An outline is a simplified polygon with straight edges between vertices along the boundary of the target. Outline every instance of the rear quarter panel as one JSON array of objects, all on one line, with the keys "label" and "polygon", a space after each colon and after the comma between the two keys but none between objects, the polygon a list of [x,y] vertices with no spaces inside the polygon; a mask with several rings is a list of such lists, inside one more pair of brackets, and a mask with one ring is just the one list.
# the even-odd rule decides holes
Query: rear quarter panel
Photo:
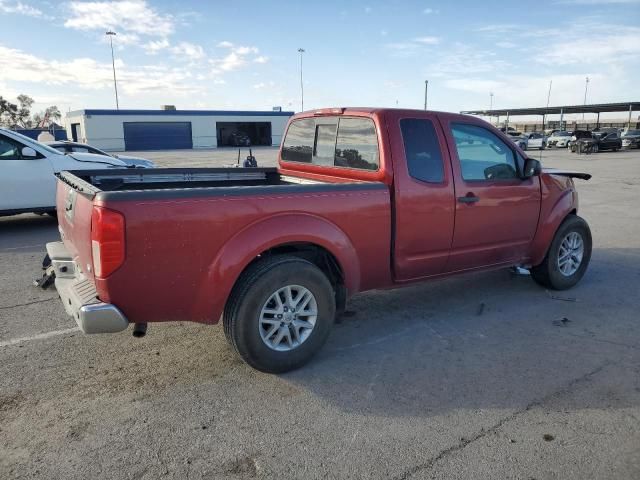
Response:
[{"label": "rear quarter panel", "polygon": [[217,322],[230,292],[241,272],[260,253],[272,247],[291,242],[310,242],[324,247],[335,255],[345,273],[350,293],[390,283],[390,202],[388,188],[378,182],[375,188],[334,191],[310,191],[305,193],[298,187],[289,193],[286,188],[277,193],[181,197],[147,200],[106,200],[98,198],[96,203],[124,213],[126,221],[126,259],[121,268],[105,280],[95,280],[99,297],[118,306],[131,321],[140,322],[189,320],[206,323]]}]

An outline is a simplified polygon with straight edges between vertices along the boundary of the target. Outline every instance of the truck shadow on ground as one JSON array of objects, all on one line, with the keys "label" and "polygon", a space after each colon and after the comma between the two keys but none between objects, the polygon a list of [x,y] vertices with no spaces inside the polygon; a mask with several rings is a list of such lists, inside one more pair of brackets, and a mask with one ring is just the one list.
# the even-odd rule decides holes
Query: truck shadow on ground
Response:
[{"label": "truck shadow on ground", "polygon": [[[640,371],[640,326],[637,322],[637,286],[640,279],[640,249],[599,249],[594,251],[591,267],[579,286],[565,292],[549,292],[535,284],[529,277],[513,276],[504,271],[480,273],[393,291],[367,293],[354,298],[348,307],[357,311],[355,316],[336,326],[326,347],[311,364],[282,378],[347,411],[385,415],[434,415],[459,409],[513,408],[543,397],[616,363],[629,362],[636,371]],[[640,403],[640,389],[635,389],[636,394],[629,398],[621,395],[601,399],[608,406]],[[639,383],[637,373],[628,381]]]}]

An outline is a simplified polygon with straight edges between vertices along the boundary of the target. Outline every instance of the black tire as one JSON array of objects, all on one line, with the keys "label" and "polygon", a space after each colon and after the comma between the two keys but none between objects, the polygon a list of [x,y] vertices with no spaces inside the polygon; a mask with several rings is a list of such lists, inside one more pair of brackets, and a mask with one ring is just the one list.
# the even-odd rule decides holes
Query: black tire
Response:
[{"label": "black tire", "polygon": [[[250,267],[241,276],[235,286],[224,310],[223,323],[226,337],[240,357],[253,368],[268,373],[283,373],[303,366],[315,355],[326,341],[335,317],[335,293],[333,287],[323,272],[311,262],[294,256],[275,256],[260,260]],[[299,285],[309,290],[313,295],[317,304],[317,315],[315,324],[308,337],[301,344],[289,351],[278,351],[271,348],[263,341],[260,332],[260,317],[263,307],[269,298],[279,289],[288,285]]]},{"label": "black tire", "polygon": [[[569,215],[558,228],[544,260],[538,265],[531,268],[531,275],[534,281],[547,288],[558,290],[563,290],[571,288],[578,283],[583,276],[588,266],[590,260],[592,249],[592,239],[590,230],[586,221],[577,215]],[[568,276],[564,275],[560,270],[558,266],[558,259],[561,243],[572,232],[577,232],[581,237],[584,245],[582,260],[578,268],[572,275]]]}]

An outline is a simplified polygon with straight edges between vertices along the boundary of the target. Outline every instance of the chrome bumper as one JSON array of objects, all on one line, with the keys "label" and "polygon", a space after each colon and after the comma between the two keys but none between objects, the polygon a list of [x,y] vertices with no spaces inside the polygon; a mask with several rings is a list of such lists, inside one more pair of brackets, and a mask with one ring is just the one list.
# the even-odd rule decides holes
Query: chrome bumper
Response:
[{"label": "chrome bumper", "polygon": [[46,245],[47,252],[51,260],[56,276],[55,285],[68,315],[72,316],[82,331],[87,334],[102,333],[115,333],[126,329],[129,323],[127,319],[116,306],[102,302],[98,299],[94,284],[78,271],[72,258],[62,242],[51,242]]}]

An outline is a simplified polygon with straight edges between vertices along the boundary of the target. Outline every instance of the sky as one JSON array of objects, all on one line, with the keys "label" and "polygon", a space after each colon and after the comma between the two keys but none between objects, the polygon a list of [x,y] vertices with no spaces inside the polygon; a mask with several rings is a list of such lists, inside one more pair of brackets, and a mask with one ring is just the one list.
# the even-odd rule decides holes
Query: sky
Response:
[{"label": "sky", "polygon": [[532,2],[472,1],[439,2],[427,1],[241,1],[70,1],[0,0],[0,95],[13,100],[21,92],[35,98],[37,111],[55,103],[63,112],[85,108],[115,108],[108,29],[117,32],[113,38],[120,108],[157,108],[168,103],[180,109],[231,109],[270,110],[275,105],[294,112],[301,109],[299,48],[303,48],[304,109],[338,106],[375,106],[424,108],[424,81],[429,80],[428,107],[433,110],[454,111],[489,108],[492,94],[494,108],[545,106],[551,81],[550,105],[583,104],[586,76],[589,80],[587,102],[592,103],[640,100],[640,0],[557,0]]}]

